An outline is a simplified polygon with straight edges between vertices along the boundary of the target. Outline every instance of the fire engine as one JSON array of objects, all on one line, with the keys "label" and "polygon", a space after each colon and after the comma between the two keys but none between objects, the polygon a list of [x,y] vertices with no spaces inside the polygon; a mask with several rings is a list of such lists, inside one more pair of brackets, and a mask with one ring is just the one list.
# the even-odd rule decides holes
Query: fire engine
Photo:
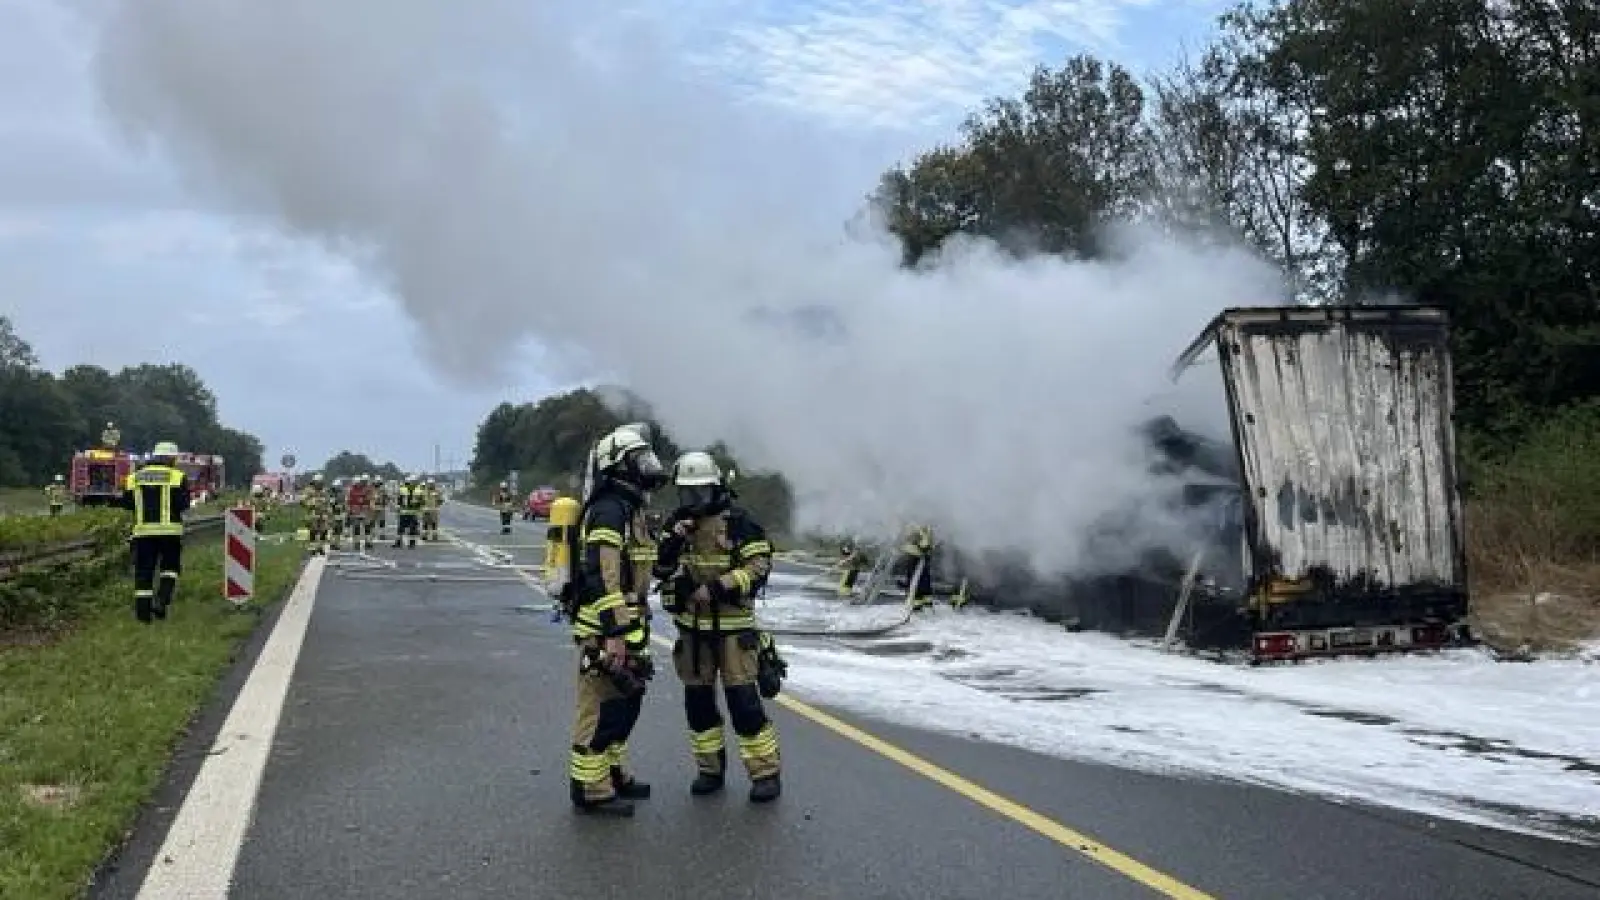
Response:
[{"label": "fire engine", "polygon": [[190,453],[186,452],[178,454],[176,465],[188,477],[191,496],[196,503],[201,503],[220,494],[223,490],[225,482],[224,458],[219,455]]},{"label": "fire engine", "polygon": [[135,463],[133,457],[125,451],[111,449],[98,448],[76,452],[73,456],[70,473],[69,490],[78,506],[97,506],[117,503],[122,493],[124,482],[134,469]]}]

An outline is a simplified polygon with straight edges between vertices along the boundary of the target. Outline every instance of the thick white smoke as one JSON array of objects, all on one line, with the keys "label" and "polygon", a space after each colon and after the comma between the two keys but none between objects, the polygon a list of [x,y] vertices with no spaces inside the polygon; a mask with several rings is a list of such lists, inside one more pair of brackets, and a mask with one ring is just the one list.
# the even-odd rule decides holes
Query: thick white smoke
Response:
[{"label": "thick white smoke", "polygon": [[[1084,547],[1086,527],[1107,513],[1147,504],[1153,489],[1133,426],[1156,413],[1170,360],[1220,307],[1276,300],[1274,273],[1246,255],[1130,231],[1126,257],[1115,264],[1005,261],[979,242],[960,246],[941,270],[917,276],[902,270],[889,240],[845,240],[841,208],[824,229],[796,217],[808,194],[836,190],[821,140],[774,132],[750,111],[675,77],[645,36],[595,30],[578,8],[487,0],[468,5],[422,0],[136,0],[108,17],[98,63],[107,106],[130,133],[155,137],[207,197],[357,255],[426,330],[432,361],[455,378],[494,379],[526,338],[539,340],[564,375],[617,377],[651,402],[673,435],[691,444],[721,437],[750,462],[783,470],[799,492],[803,524],[874,530],[917,516],[969,548],[1010,547],[1055,570],[1118,564]],[[1178,412],[1182,422],[1215,428],[1221,399],[1210,395],[1201,414]]]}]

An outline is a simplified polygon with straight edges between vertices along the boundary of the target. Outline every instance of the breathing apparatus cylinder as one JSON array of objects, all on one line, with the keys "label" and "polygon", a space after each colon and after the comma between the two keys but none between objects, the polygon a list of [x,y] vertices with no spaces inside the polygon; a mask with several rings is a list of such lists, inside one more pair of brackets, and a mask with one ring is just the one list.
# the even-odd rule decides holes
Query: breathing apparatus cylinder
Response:
[{"label": "breathing apparatus cylinder", "polygon": [[570,580],[575,561],[570,558],[568,542],[568,529],[577,527],[581,507],[578,500],[562,495],[551,503],[546,534],[545,556],[542,573],[544,588],[551,597],[556,597]]}]

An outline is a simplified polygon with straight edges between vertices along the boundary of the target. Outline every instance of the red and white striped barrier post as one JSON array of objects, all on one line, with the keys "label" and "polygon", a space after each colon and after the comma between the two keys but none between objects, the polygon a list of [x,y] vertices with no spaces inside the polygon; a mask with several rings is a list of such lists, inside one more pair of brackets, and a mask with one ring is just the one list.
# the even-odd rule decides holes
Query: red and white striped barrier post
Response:
[{"label": "red and white striped barrier post", "polygon": [[253,581],[256,553],[255,510],[247,505],[227,509],[225,516],[225,597],[236,606],[244,606],[253,596]]}]

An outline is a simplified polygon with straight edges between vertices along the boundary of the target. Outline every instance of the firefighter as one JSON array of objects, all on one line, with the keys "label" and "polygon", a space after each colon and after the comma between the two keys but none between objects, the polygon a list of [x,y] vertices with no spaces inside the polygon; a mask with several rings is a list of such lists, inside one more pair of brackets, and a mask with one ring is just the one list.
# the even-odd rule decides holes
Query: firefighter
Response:
[{"label": "firefighter", "polygon": [[424,504],[423,488],[417,483],[418,479],[413,475],[406,475],[394,500],[398,516],[396,538],[392,546],[399,549],[409,536],[408,548],[416,548],[419,536],[419,520]]},{"label": "firefighter", "polygon": [[101,445],[106,449],[116,449],[120,443],[121,437],[120,431],[116,427],[113,422],[107,422],[101,434],[100,439]]},{"label": "firefighter", "polygon": [[341,548],[342,538],[346,529],[345,487],[343,478],[335,478],[327,495],[329,508],[330,540],[331,549],[337,550]]},{"label": "firefighter", "polygon": [[639,432],[623,427],[600,439],[591,455],[593,488],[571,533],[573,576],[560,593],[578,649],[576,712],[570,750],[569,785],[572,804],[580,811],[631,817],[634,800],[650,796],[650,786],[629,774],[626,755],[627,743],[639,716],[647,683],[655,670],[649,653],[648,604],[650,569],[636,564],[650,542],[641,513],[649,492],[665,484],[665,472],[655,452]]},{"label": "firefighter", "polygon": [[516,502],[515,497],[509,486],[508,482],[502,481],[498,486],[492,498],[492,504],[499,513],[502,535],[508,535],[512,533],[511,523]]},{"label": "firefighter", "polygon": [[865,553],[853,539],[847,539],[840,545],[841,577],[837,587],[837,593],[841,598],[853,594],[860,572],[866,568],[869,562]]},{"label": "firefighter", "polygon": [[372,511],[377,541],[387,540],[387,528],[388,514],[392,498],[387,483],[379,476],[369,476],[372,482]]},{"label": "firefighter", "polygon": [[443,499],[441,491],[434,478],[428,478],[425,482],[421,525],[423,541],[435,542],[439,540],[438,530],[439,526],[440,511]]},{"label": "firefighter", "polygon": [[66,501],[67,493],[64,476],[57,473],[53,482],[45,487],[44,491],[49,509],[49,514],[54,517],[62,514]]},{"label": "firefighter", "polygon": [[905,540],[901,548],[902,563],[909,603],[912,610],[917,611],[928,609],[933,601],[932,571],[934,563],[935,544],[931,529],[925,526],[913,524],[907,531]]},{"label": "firefighter", "polygon": [[372,542],[370,521],[372,505],[371,487],[365,474],[356,476],[345,495],[345,507],[348,517],[349,527],[353,548],[358,552],[371,549]]},{"label": "firefighter", "polygon": [[330,506],[328,493],[320,474],[314,474],[300,496],[299,501],[304,511],[310,549],[312,555],[321,555],[325,553],[328,541]]},{"label": "firefighter", "polygon": [[261,484],[252,484],[249,489],[246,504],[253,512],[252,518],[255,530],[259,533],[263,528],[265,516],[266,498],[266,487]]},{"label": "firefighter", "polygon": [[183,517],[191,502],[187,476],[175,465],[179,451],[173,442],[159,442],[153,448],[149,462],[127,476],[119,505],[134,512],[131,539],[134,568],[135,615],[140,622],[149,623],[154,619],[166,619],[181,571]]},{"label": "firefighter", "polygon": [[751,780],[750,802],[774,801],[781,794],[779,741],[774,724],[765,714],[761,697],[776,695],[782,665],[770,636],[756,629],[753,604],[771,569],[772,548],[761,526],[745,510],[732,504],[734,496],[710,454],[697,451],[684,454],[673,467],[681,506],[669,518],[654,574],[666,582],[662,590],[664,609],[671,613],[680,635],[673,648],[673,665],[684,686],[684,701],[692,752],[698,772],[690,788],[694,796],[710,795],[723,789],[726,772],[725,732],[715,696],[719,677],[744,766]]}]

